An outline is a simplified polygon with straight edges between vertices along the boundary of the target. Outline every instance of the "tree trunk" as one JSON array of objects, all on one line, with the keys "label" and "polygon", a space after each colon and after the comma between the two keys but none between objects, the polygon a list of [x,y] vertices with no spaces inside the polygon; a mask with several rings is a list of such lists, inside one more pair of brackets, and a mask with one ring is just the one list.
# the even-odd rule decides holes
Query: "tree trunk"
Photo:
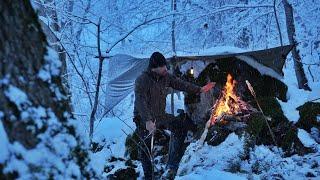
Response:
[{"label": "tree trunk", "polygon": [[92,111],[90,115],[89,126],[89,133],[90,141],[92,142],[93,135],[94,129],[95,116],[97,111],[99,100],[99,96],[101,80],[102,76],[103,62],[105,58],[103,56],[102,58],[101,48],[101,44],[100,40],[101,30],[100,31],[101,25],[101,16],[97,25],[97,45],[99,64],[99,68],[98,72],[96,88],[95,95],[94,103]]},{"label": "tree trunk", "polygon": [[[308,85],[308,81],[305,75],[303,68],[302,60],[300,56],[296,46],[294,46],[292,50],[292,54],[294,61],[294,67],[298,84],[299,89],[311,90],[309,86]],[[289,4],[287,0],[286,0],[281,1],[283,2],[285,11],[286,18],[286,22],[288,37],[290,44],[292,44],[296,45],[297,43],[295,37],[296,36],[295,31],[294,18],[293,13],[293,9],[291,4]]]},{"label": "tree trunk", "polygon": [[[46,0],[42,3],[47,6],[44,6],[40,3],[42,2],[38,2],[40,8],[39,15],[39,16],[43,16],[44,18],[48,19],[49,24],[47,24],[42,20],[40,20],[40,23],[45,34],[47,38],[49,45],[50,46],[58,53],[60,61],[62,62],[61,70],[61,74],[63,86],[65,89],[69,97],[71,95],[70,88],[68,81],[67,69],[66,58],[66,52],[65,50],[61,45],[60,41],[55,34],[60,33],[61,28],[59,24],[59,22],[56,10],[56,5],[54,0]],[[72,10],[72,1],[70,1],[70,3],[68,7],[68,10]],[[67,12],[70,13],[72,12]]]},{"label": "tree trunk", "polygon": [[[87,167],[88,159],[87,153],[82,149],[88,147],[76,130],[75,121],[71,114],[71,109],[60,77],[61,63],[54,50],[48,49],[45,35],[42,30],[37,17],[29,1],[25,0],[3,0],[0,6],[0,21],[3,25],[0,29],[0,87],[1,91],[0,96],[0,131],[3,125],[5,137],[1,137],[1,141],[7,139],[6,145],[9,147],[1,147],[2,150],[6,149],[9,153],[0,164],[0,179],[28,177],[32,179],[41,179],[44,177],[58,177],[82,179],[83,176],[90,177]],[[4,174],[3,169],[13,163],[24,164],[25,170],[23,173],[19,167],[12,167],[11,171]],[[68,174],[67,168],[70,163],[81,171],[77,174]],[[30,161],[28,161],[28,151],[43,153]],[[57,170],[58,166],[66,169],[66,171]],[[54,161],[47,160],[52,157]],[[64,152],[61,154],[61,146]],[[18,144],[19,149],[15,148]],[[56,162],[62,162],[57,165]],[[23,148],[27,149],[22,151]]]}]

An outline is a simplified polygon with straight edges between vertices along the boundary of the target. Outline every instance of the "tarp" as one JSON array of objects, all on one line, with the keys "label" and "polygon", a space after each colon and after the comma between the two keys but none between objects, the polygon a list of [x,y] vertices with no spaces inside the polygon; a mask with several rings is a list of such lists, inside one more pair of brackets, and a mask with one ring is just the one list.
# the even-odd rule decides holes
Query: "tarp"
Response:
[{"label": "tarp", "polygon": [[249,57],[253,59],[260,64],[261,64],[272,69],[278,73],[282,75],[283,75],[282,69],[287,55],[291,50],[293,46],[291,45],[286,45],[288,46],[283,46],[267,49],[254,51],[250,51],[238,53],[231,53],[217,54],[213,55],[213,54],[204,55],[180,56],[172,58],[169,58],[170,61],[174,61],[176,63],[182,63],[186,61],[191,61],[189,60],[195,61],[199,60],[208,62],[217,60],[222,59],[220,60],[226,59],[232,57],[238,57],[245,56]]},{"label": "tarp", "polygon": [[[207,64],[216,60],[225,60],[226,58],[235,57],[247,63],[254,68],[256,68],[259,72],[275,77],[275,78],[283,76],[282,69],[285,62],[286,57],[292,48],[293,46],[290,45],[255,51],[239,52],[233,53],[229,51],[224,53],[216,54],[210,54],[210,50],[206,55],[193,55],[179,56],[167,58],[169,64],[179,64],[181,65],[186,63],[189,61],[203,61]],[[111,110],[115,106],[129,94],[133,91],[135,79],[144,71],[147,69],[148,63],[148,58],[138,58],[128,55],[119,54],[121,55],[116,55],[110,58],[109,63],[108,76],[109,80],[107,84],[107,88],[106,99],[105,107],[107,112]]]},{"label": "tarp", "polygon": [[109,61],[108,77],[109,79],[106,90],[106,99],[105,108],[108,113],[111,109],[115,106],[129,94],[133,91],[135,79],[144,71],[147,69],[148,63],[148,58],[137,58],[127,55],[116,55],[111,57]]}]

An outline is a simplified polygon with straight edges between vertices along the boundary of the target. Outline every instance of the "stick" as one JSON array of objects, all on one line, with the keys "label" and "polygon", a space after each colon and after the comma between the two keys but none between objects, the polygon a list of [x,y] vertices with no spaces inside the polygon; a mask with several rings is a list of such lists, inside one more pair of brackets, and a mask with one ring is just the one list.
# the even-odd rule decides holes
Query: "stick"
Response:
[{"label": "stick", "polygon": [[[150,133],[152,133],[151,142],[151,154],[153,155],[154,139],[154,131],[156,130],[154,130]],[[154,123],[155,124],[156,123],[156,119]]]},{"label": "stick", "polygon": [[[200,140],[199,141],[199,145],[201,146],[203,145],[205,140],[207,136],[208,130],[210,128],[211,124],[211,118],[207,121],[204,132],[203,133],[201,136]],[[216,122],[218,122],[222,120],[225,115],[225,113],[223,113],[217,118]]]}]

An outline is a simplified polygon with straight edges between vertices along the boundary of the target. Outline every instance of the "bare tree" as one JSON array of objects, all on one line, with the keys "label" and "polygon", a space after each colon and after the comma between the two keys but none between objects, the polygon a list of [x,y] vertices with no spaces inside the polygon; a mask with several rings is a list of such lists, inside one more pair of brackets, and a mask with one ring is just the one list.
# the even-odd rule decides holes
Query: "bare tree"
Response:
[{"label": "bare tree", "polygon": [[101,80],[102,74],[103,62],[106,57],[104,57],[102,56],[100,39],[101,27],[101,18],[99,18],[99,21],[97,25],[96,23],[97,29],[97,44],[98,48],[97,49],[98,53],[99,67],[97,79],[96,88],[95,94],[93,108],[90,117],[90,127],[89,132],[90,140],[92,140],[94,127],[95,115],[97,111],[99,100],[99,96]]}]

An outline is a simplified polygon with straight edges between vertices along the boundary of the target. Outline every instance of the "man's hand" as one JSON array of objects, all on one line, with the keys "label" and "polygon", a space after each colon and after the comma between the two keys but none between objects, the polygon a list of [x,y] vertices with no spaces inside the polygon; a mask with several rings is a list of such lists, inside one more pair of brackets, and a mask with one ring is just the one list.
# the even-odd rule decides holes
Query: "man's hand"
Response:
[{"label": "man's hand", "polygon": [[152,133],[156,128],[156,127],[155,123],[150,120],[146,122],[146,129],[150,132],[148,133]]},{"label": "man's hand", "polygon": [[213,82],[209,82],[209,83],[201,88],[201,92],[204,92],[205,93],[212,89],[215,85],[217,83]]}]

